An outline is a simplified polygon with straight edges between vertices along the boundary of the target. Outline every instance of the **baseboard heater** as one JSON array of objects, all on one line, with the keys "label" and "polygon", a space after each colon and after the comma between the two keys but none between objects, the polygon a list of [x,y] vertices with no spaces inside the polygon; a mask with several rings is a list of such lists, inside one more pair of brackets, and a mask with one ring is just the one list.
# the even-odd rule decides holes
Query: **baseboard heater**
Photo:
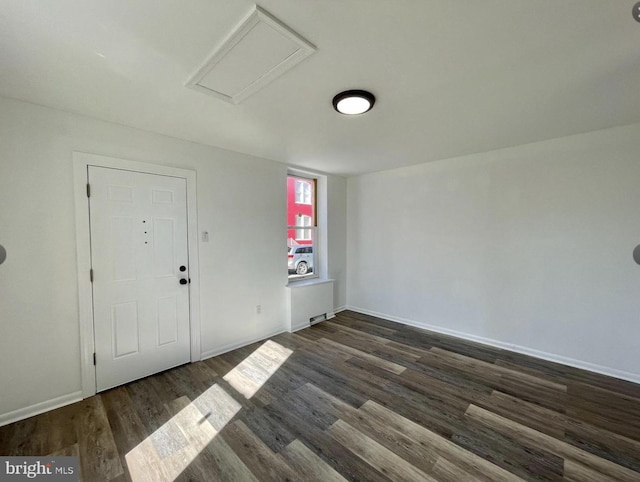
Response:
[{"label": "baseboard heater", "polygon": [[323,313],[323,314],[312,317],[309,319],[310,325],[312,325],[328,319],[326,313]]},{"label": "baseboard heater", "polygon": [[308,327],[316,323],[333,318],[335,316],[333,312],[333,280],[325,280],[308,283],[291,284],[287,287],[288,307],[288,330],[292,332]]}]

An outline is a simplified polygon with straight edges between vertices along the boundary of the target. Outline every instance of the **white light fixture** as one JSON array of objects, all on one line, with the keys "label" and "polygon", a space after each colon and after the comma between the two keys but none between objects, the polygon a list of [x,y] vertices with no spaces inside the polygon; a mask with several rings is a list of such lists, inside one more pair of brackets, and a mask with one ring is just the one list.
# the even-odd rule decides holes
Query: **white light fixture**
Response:
[{"label": "white light fixture", "polygon": [[350,115],[356,115],[368,112],[373,106],[375,102],[375,97],[370,92],[362,90],[349,90],[337,94],[333,99],[333,105],[335,110],[341,114]]}]

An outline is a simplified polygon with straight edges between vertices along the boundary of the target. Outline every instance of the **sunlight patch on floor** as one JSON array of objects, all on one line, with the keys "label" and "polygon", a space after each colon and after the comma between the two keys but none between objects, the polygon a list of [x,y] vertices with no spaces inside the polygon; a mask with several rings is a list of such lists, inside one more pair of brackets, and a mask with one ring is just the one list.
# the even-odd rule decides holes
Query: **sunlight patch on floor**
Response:
[{"label": "sunlight patch on floor", "polygon": [[[226,426],[241,409],[241,405],[218,384],[214,384],[192,401],[185,395],[164,406],[174,416],[125,455],[125,459],[132,482],[174,481],[199,455],[215,438],[218,433]],[[227,382],[247,399],[251,398],[285,362],[293,352],[274,341],[268,340],[223,377]],[[223,439],[219,437],[220,444],[226,445]]]},{"label": "sunlight patch on floor", "polygon": [[125,458],[131,479],[135,482],[148,481],[174,481],[214,438],[219,432],[241,410],[241,405],[222,388],[217,384],[210,387],[192,402],[185,396],[178,398],[166,406],[169,412],[176,414],[151,435],[126,454]]},{"label": "sunlight patch on floor", "polygon": [[255,395],[258,391],[288,358],[294,352],[271,340],[268,340],[246,358],[232,370],[223,377],[227,382],[248,399]]}]

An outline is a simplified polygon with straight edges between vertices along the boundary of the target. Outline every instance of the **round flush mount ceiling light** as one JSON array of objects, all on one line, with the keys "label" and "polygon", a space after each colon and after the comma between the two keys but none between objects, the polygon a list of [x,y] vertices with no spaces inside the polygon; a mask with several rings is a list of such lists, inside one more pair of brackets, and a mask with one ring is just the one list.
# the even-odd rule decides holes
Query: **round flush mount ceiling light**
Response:
[{"label": "round flush mount ceiling light", "polygon": [[374,95],[367,91],[361,90],[349,90],[337,94],[333,99],[333,105],[335,110],[341,114],[350,115],[356,115],[368,112],[373,106],[375,102],[375,98]]}]

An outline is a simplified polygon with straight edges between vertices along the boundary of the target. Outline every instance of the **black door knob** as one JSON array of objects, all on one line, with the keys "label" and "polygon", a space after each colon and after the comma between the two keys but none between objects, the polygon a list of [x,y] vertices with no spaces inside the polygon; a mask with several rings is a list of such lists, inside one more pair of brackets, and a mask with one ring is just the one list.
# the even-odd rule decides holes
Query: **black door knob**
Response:
[{"label": "black door knob", "polygon": [[185,278],[181,279],[179,280],[181,281],[179,281],[181,285],[184,285],[188,283],[187,279],[183,279]]},{"label": "black door knob", "polygon": [[179,271],[182,272],[184,272],[186,270],[186,266],[183,265],[179,267]]}]

